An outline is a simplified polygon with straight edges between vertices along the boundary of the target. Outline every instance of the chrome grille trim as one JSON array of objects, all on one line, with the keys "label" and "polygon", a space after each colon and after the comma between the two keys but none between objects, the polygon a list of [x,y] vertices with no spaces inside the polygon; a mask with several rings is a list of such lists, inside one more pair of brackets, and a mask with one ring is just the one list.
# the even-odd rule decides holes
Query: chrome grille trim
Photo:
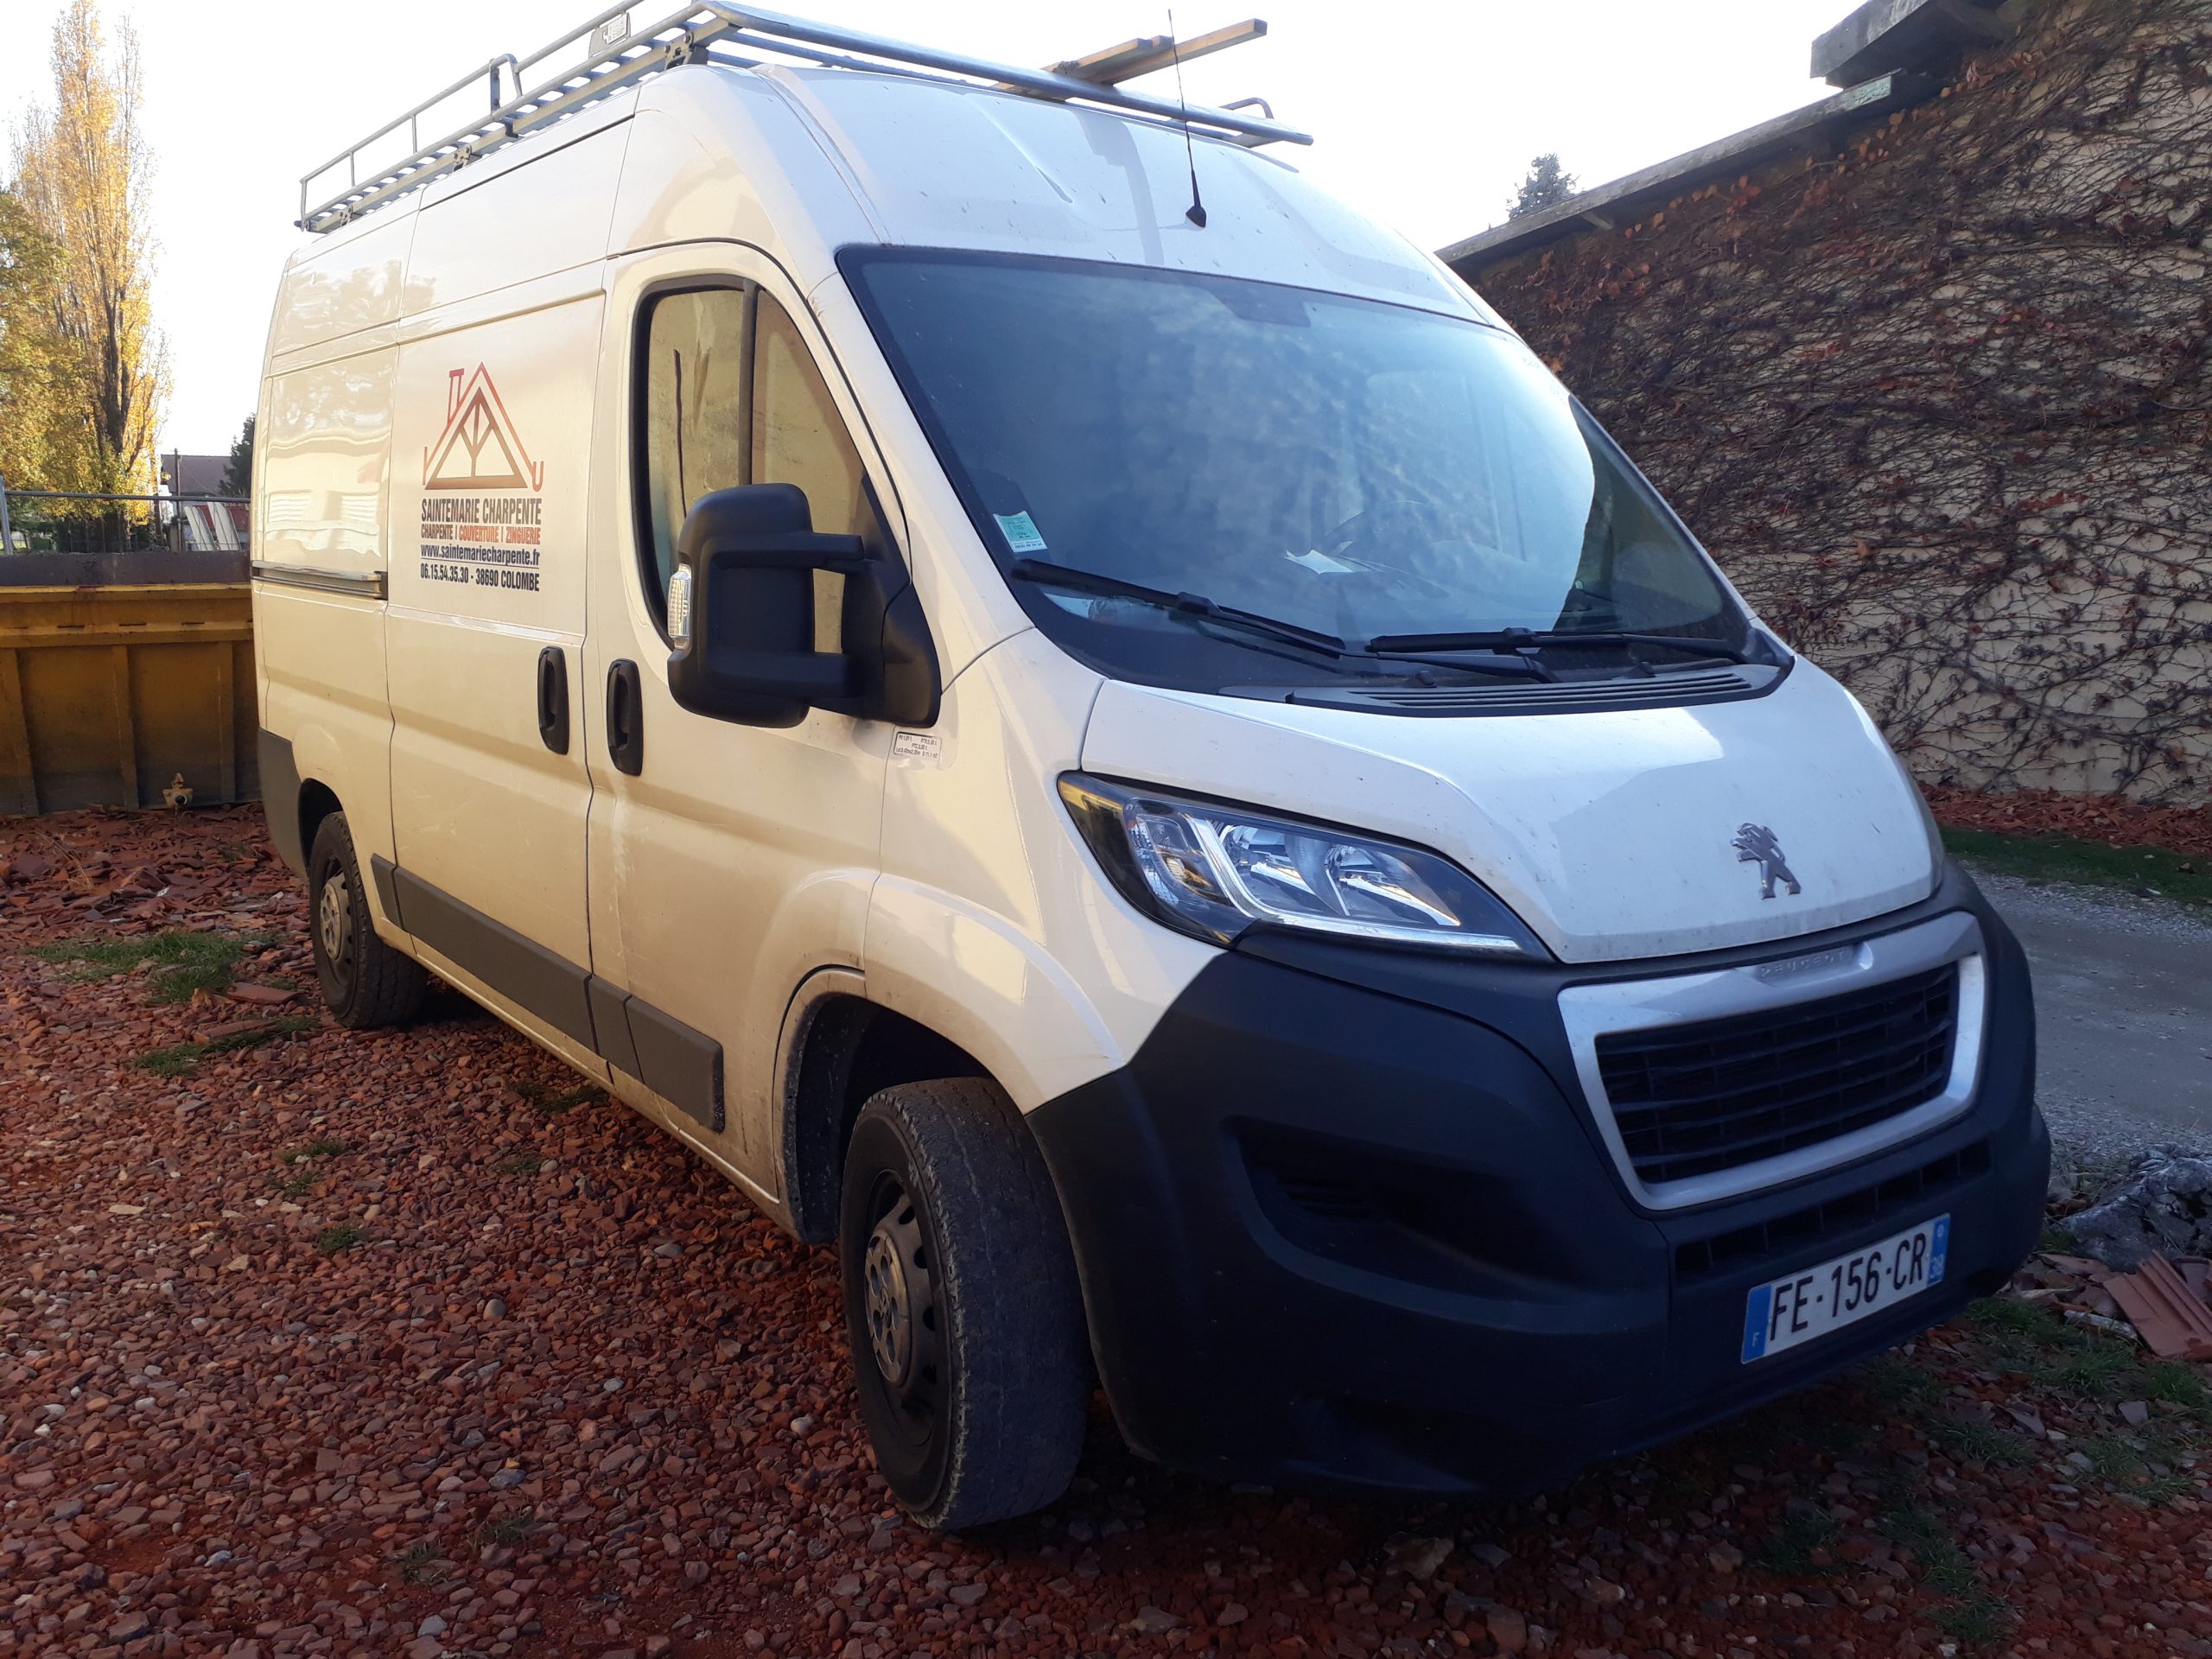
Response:
[{"label": "chrome grille trim", "polygon": [[[1710,1203],[1802,1179],[1916,1138],[1966,1112],[1979,1081],[1986,1020],[1986,957],[1979,923],[1968,913],[1955,912],[1844,946],[1780,954],[1765,961],[1707,972],[1567,987],[1559,996],[1560,1006],[1579,1079],[1601,1136],[1630,1193],[1646,1208],[1664,1211]],[[1604,1083],[1596,1045],[1601,1034],[1703,1022],[1789,1007],[1909,977],[1948,963],[1958,966],[1956,1031],[1949,1073],[1942,1092],[1918,1106],[1858,1130],[1757,1162],[1649,1186],[1642,1180],[1624,1145]]]}]

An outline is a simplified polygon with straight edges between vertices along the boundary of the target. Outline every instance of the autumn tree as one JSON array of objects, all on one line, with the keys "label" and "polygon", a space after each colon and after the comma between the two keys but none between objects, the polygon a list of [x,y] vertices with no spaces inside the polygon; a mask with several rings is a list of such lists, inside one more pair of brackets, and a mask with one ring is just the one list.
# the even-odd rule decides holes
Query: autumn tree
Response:
[{"label": "autumn tree", "polygon": [[21,200],[10,191],[0,190],[0,481],[19,488],[42,483],[48,475],[47,455],[55,442],[56,397],[62,353],[53,327],[54,298],[60,251],[36,228]]},{"label": "autumn tree", "polygon": [[32,107],[14,131],[15,196],[30,228],[53,256],[41,300],[55,372],[42,386],[43,409],[23,412],[22,422],[47,434],[35,478],[48,487],[108,493],[150,493],[157,480],[155,434],[168,387],[165,349],[152,319],[151,154],[139,119],[142,74],[137,35],[126,22],[109,38],[93,0],[71,0],[53,29],[53,103]]},{"label": "autumn tree", "polygon": [[1557,153],[1547,153],[1535,156],[1509,207],[1509,219],[1517,219],[1566,201],[1578,193],[1579,184],[1576,175],[1565,172]]}]

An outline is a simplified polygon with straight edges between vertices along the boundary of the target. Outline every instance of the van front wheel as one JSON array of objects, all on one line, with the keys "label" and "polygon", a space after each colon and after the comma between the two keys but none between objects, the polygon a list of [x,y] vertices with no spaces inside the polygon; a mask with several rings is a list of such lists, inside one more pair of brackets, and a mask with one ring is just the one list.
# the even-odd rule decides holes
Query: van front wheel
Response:
[{"label": "van front wheel", "polygon": [[1027,1514],[1058,1499],[1071,1478],[1083,1449],[1090,1366],[1079,1287],[1057,1194],[1034,1141],[1004,1091],[980,1078],[902,1084],[877,1093],[863,1105],[851,1135],[842,1179],[840,1234],[845,1315],[862,1414],[880,1470],[896,1498],[925,1526],[952,1531]]},{"label": "van front wheel", "polygon": [[383,942],[373,930],[356,852],[343,813],[333,812],[320,822],[309,856],[309,926],[317,977],[324,1000],[339,1023],[350,1028],[361,1029],[403,1024],[417,1012],[426,990],[426,975],[418,963]]}]

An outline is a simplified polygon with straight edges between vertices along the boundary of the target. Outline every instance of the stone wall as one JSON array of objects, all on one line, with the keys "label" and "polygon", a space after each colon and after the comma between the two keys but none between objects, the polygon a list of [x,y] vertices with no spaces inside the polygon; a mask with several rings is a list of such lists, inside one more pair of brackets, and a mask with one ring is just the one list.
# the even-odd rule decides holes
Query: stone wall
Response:
[{"label": "stone wall", "polygon": [[2059,789],[2190,805],[2212,800],[2212,0],[2055,0],[2032,7],[2013,41],[1968,61],[1942,96],[1854,136],[1844,153],[1796,160],[1695,191],[1634,224],[1584,234],[1484,270],[1478,284],[1649,470],[1772,625],[1851,684],[1924,779],[1972,786]]}]

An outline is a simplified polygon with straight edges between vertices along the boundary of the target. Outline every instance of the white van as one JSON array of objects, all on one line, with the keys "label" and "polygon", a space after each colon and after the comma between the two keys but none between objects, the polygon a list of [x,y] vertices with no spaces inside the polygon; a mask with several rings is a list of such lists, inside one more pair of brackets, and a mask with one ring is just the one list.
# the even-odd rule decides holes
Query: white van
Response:
[{"label": "white van", "polygon": [[308,886],[323,993],[347,1025],[404,1021],[435,973],[691,1146],[798,1238],[838,1246],[859,1402],[891,1491],[928,1524],[964,1527],[1050,1503],[1075,1469],[1094,1388],[1140,1452],[1225,1478],[1446,1492],[1520,1491],[1771,1396],[1907,1337],[2002,1284],[2037,1238],[2049,1144],[2034,1105],[2028,975],[2012,936],[1942,850],[1913,786],[1853,699],[1764,627],[1648,483],[1499,319],[1431,257],[1321,194],[1263,146],[1298,137],[1263,114],[1163,105],[1113,79],[1157,41],[1034,73],[710,5],[632,34],[619,15],[567,38],[583,64],[302,217],[314,235],[283,276],[259,405],[253,596],[270,832]]}]

